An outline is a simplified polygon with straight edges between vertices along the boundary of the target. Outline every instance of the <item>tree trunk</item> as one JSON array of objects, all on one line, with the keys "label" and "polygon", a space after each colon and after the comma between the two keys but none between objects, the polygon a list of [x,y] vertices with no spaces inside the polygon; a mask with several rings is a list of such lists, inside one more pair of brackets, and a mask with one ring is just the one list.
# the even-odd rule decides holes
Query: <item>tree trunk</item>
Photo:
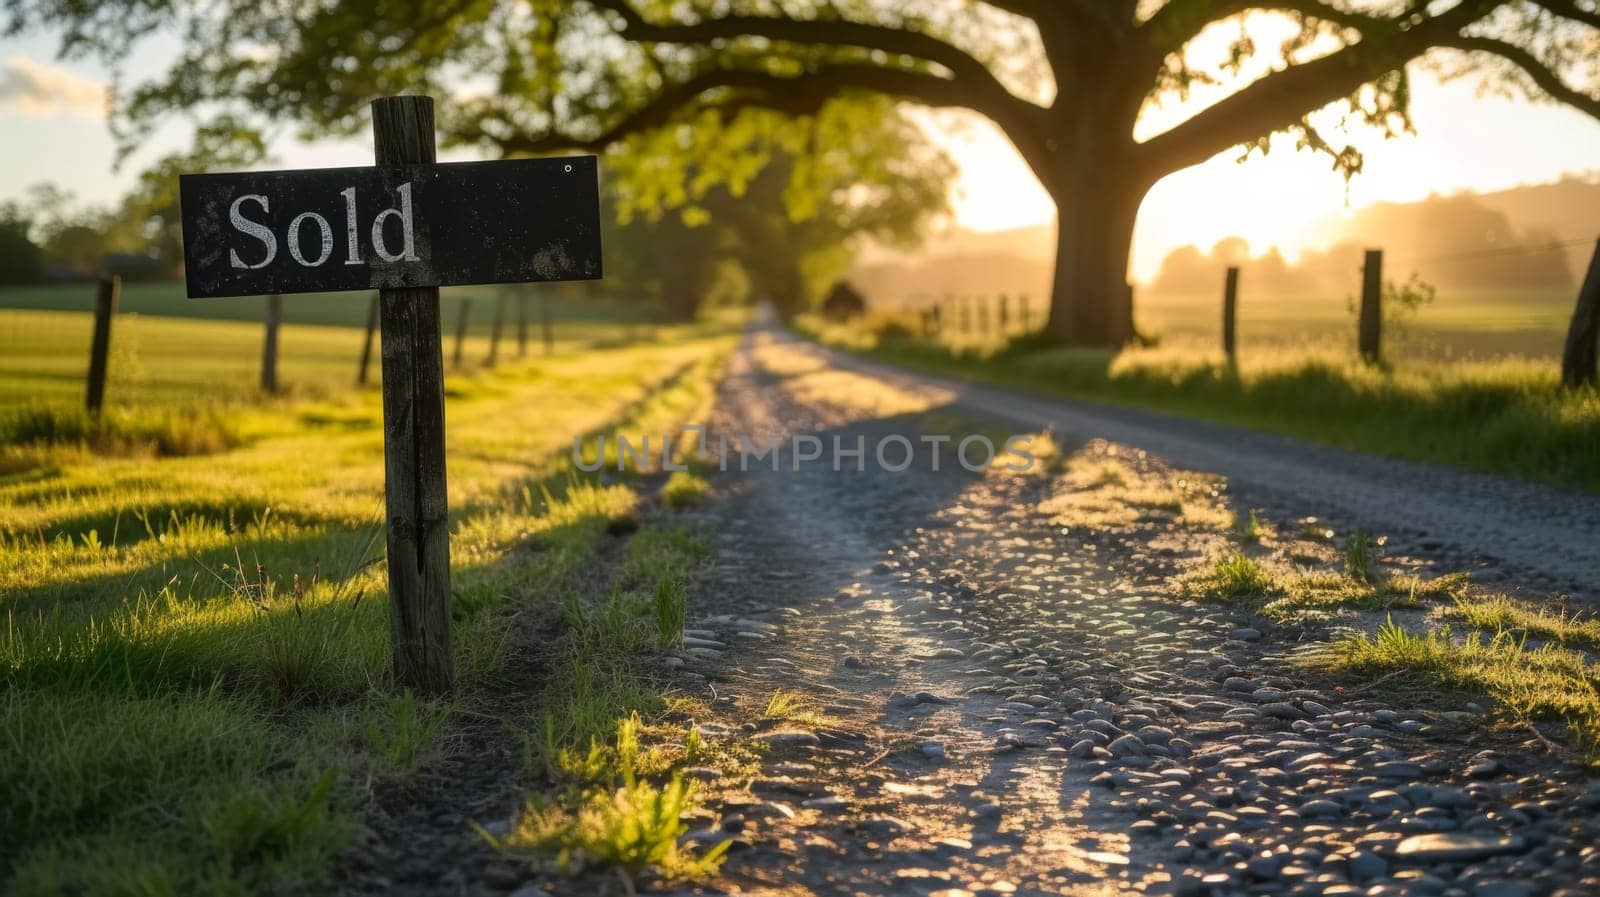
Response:
[{"label": "tree trunk", "polygon": [[1132,297],[1127,278],[1133,227],[1144,191],[1120,184],[1115,178],[1076,177],[1076,188],[1057,195],[1058,219],[1057,254],[1046,331],[1057,342],[1072,346],[1120,348],[1133,338]]}]

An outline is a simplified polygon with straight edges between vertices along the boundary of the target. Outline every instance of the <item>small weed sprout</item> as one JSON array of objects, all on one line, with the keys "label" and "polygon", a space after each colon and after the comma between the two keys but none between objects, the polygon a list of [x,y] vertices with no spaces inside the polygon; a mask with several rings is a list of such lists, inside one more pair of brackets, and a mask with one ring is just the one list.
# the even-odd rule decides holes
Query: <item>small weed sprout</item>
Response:
[{"label": "small weed sprout", "polygon": [[1358,531],[1349,535],[1345,542],[1343,552],[1346,573],[1350,578],[1367,585],[1378,585],[1382,579],[1382,572],[1379,566],[1381,548],[1369,533]]},{"label": "small weed sprout", "polygon": [[660,648],[668,649],[681,644],[687,613],[687,591],[682,581],[675,579],[663,579],[656,588],[654,605]]},{"label": "small weed sprout", "polygon": [[1259,543],[1266,534],[1265,528],[1258,516],[1256,509],[1250,508],[1245,515],[1236,513],[1234,517],[1233,532],[1241,542],[1253,544]]}]

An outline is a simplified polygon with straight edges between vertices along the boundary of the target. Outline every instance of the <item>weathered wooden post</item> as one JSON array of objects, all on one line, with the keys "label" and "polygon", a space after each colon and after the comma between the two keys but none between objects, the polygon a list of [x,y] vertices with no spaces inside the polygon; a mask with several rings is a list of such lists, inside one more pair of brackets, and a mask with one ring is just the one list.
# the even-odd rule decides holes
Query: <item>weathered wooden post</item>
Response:
[{"label": "weathered wooden post", "polygon": [[[451,641],[449,545],[444,430],[443,364],[439,322],[439,290],[437,286],[380,289],[388,562],[394,680],[397,686],[427,693],[444,693],[454,685]],[[433,165],[436,161],[433,100],[428,96],[383,97],[372,103],[375,160],[378,166]]]},{"label": "weathered wooden post", "polygon": [[278,389],[277,369],[279,325],[281,321],[282,297],[278,294],[270,294],[265,298],[264,335],[260,379],[261,390],[268,393],[276,393]]},{"label": "weathered wooden post", "polygon": [[86,394],[86,410],[92,414],[98,414],[102,410],[107,372],[111,324],[117,308],[120,294],[120,276],[106,276],[99,279],[95,308]]},{"label": "weathered wooden post", "polygon": [[1224,352],[1230,364],[1236,363],[1236,324],[1237,294],[1240,269],[1236,266],[1229,266],[1226,272],[1223,307],[1222,338]]},{"label": "weathered wooden post", "polygon": [[498,347],[500,340],[503,326],[505,299],[505,289],[503,288],[497,291],[493,312],[489,353],[487,358],[486,365],[492,367],[496,364],[498,356]]},{"label": "weathered wooden post", "polygon": [[368,373],[372,350],[374,335],[378,326],[379,306],[379,299],[378,294],[374,293],[369,302],[364,339],[357,380],[358,385],[366,385],[368,381]]},{"label": "weathered wooden post", "polygon": [[1575,389],[1587,384],[1592,386],[1600,383],[1600,374],[1597,370],[1597,346],[1600,342],[1600,241],[1597,241],[1596,248],[1580,290],[1564,347],[1562,366],[1562,381],[1567,388]]},{"label": "weathered wooden post", "polygon": [[452,685],[449,549],[444,430],[443,364],[439,293],[441,287],[601,278],[598,160],[592,156],[436,164],[433,101],[425,97],[387,97],[372,103],[376,166],[313,170],[181,175],[180,184],[187,290],[191,298],[377,289],[382,363],[386,521],[393,679],[397,688],[442,693]]},{"label": "weathered wooden post", "polygon": [[548,293],[544,292],[541,296],[540,307],[541,326],[544,354],[548,356],[553,354],[553,320]]},{"label": "weathered wooden post", "polygon": [[1001,294],[998,299],[998,329],[1002,337],[1007,336],[1009,323],[1008,302],[1009,300],[1007,295]]},{"label": "weathered wooden post", "polygon": [[471,303],[471,298],[463,298],[458,307],[458,318],[453,351],[453,368],[460,370],[463,364],[464,352],[464,344],[469,322]]},{"label": "weathered wooden post", "polygon": [[1358,351],[1363,360],[1370,364],[1381,363],[1382,283],[1383,250],[1366,250],[1364,259],[1362,296],[1359,311],[1358,334]]},{"label": "weathered wooden post", "polygon": [[528,329],[526,294],[524,290],[518,289],[516,294],[518,357],[525,357],[527,353]]}]

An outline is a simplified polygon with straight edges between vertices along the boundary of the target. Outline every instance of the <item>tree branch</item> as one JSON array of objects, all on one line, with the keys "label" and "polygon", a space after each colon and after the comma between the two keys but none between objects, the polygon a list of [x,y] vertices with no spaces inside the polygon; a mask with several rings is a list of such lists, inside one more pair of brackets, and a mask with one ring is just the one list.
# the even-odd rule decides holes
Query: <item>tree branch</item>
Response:
[{"label": "tree branch", "polygon": [[1365,32],[1393,27],[1403,21],[1408,13],[1393,19],[1340,9],[1322,0],[1172,0],[1139,26],[1139,30],[1148,36],[1151,49],[1159,60],[1179,50],[1211,24],[1252,10],[1290,12]]},{"label": "tree branch", "polygon": [[756,70],[727,68],[711,69],[667,87],[643,105],[587,137],[551,132],[539,135],[489,133],[480,123],[458,129],[455,137],[466,142],[488,140],[507,154],[537,154],[575,150],[599,152],[614,142],[667,124],[713,89],[735,91],[724,101],[707,105],[717,108],[736,108],[755,105],[800,115],[813,113],[829,99],[851,89],[868,90],[932,106],[958,106],[982,112],[979,101],[956,82],[927,73],[869,65],[839,64],[819,67],[798,76],[786,77]]},{"label": "tree branch", "polygon": [[1136,168],[1153,178],[1206,160],[1220,152],[1290,126],[1309,113],[1352,94],[1377,77],[1402,67],[1431,48],[1460,38],[1459,30],[1486,16],[1496,4],[1485,0],[1463,0],[1461,4],[1411,27],[1366,34],[1361,41],[1310,62],[1292,65],[1265,77],[1135,148]]},{"label": "tree branch", "polygon": [[719,40],[754,37],[799,44],[847,46],[911,57],[934,63],[981,90],[1022,102],[998,81],[986,65],[964,50],[930,35],[912,30],[841,20],[797,19],[785,16],[726,15],[686,24],[659,24],[650,22],[634,9],[628,0],[590,0],[596,7],[617,13],[624,21],[623,38],[638,43],[710,44]]},{"label": "tree branch", "polygon": [[1467,51],[1488,53],[1501,57],[1526,73],[1541,91],[1558,101],[1572,106],[1596,119],[1600,119],[1600,98],[1584,93],[1566,83],[1548,66],[1524,48],[1495,39],[1484,37],[1466,36],[1443,42],[1439,45]]}]

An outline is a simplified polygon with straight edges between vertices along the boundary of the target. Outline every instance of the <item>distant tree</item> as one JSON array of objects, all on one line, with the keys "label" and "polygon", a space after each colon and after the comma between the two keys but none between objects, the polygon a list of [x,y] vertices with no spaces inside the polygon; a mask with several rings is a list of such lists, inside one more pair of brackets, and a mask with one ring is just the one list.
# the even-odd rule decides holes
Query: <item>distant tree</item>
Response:
[{"label": "distant tree", "polygon": [[243,168],[260,159],[265,154],[265,145],[260,134],[252,129],[238,126],[230,119],[223,118],[198,128],[190,150],[165,155],[141,172],[134,187],[122,200],[110,223],[112,242],[124,251],[153,259],[158,271],[170,276],[180,271],[183,263],[182,235],[178,191],[178,174]]},{"label": "distant tree", "polygon": [[[603,147],[637,134],[694,122],[706,111],[734,120],[757,106],[800,117],[865,92],[929,106],[973,109],[1003,129],[1057,204],[1060,226],[1048,332],[1064,342],[1120,345],[1132,331],[1125,281],[1134,219],[1146,191],[1164,176],[1236,148],[1265,149],[1272,133],[1290,131],[1349,176],[1363,167],[1359,149],[1337,143],[1309,117],[1334,103],[1389,134],[1410,130],[1408,64],[1422,61],[1600,116],[1600,10],[1593,0],[687,0],[540,0],[417,5],[409,0],[358,0],[302,6],[235,0],[196,4],[126,0],[11,0],[12,31],[41,24],[63,29],[65,50],[125,59],[131,39],[169,25],[183,38],[168,76],[127,90],[117,102],[117,121],[132,141],[170,112],[195,110],[302,122],[313,133],[354,132],[371,96],[404,91],[452,92],[465,83],[482,86],[476,98],[457,104],[444,125],[449,138],[517,153]],[[1195,86],[1231,82],[1237,89],[1158,133],[1136,139],[1135,126],[1150,106],[1187,97]],[[1241,30],[1217,58],[1203,58],[1200,39],[1254,12],[1274,16],[1295,28],[1291,39],[1260,46]],[[699,162],[735,178],[745,163],[735,156]]]},{"label": "distant tree", "polygon": [[20,205],[14,202],[0,203],[0,282],[10,285],[34,283],[43,278],[43,252],[31,239],[32,222]]},{"label": "distant tree", "polygon": [[[614,148],[607,156],[606,205],[621,222],[617,237],[628,246],[615,270],[622,285],[657,295],[670,318],[691,317],[702,299],[731,287],[724,262],[737,264],[746,293],[769,300],[785,315],[813,306],[849,264],[851,242],[867,237],[887,245],[911,245],[930,221],[945,212],[954,166],[891,101],[865,97],[831,105],[798,122],[760,111],[726,125],[713,117],[689,127],[641,135]],[[718,172],[715,165],[687,164],[681,173],[661,160],[683,152],[686,145],[693,158],[743,156],[754,163],[732,178]],[[810,152],[818,146],[832,147],[826,152]]]},{"label": "distant tree", "polygon": [[844,321],[862,316],[866,310],[866,303],[864,297],[846,281],[840,281],[830,289],[822,304],[822,313],[831,320]]}]

